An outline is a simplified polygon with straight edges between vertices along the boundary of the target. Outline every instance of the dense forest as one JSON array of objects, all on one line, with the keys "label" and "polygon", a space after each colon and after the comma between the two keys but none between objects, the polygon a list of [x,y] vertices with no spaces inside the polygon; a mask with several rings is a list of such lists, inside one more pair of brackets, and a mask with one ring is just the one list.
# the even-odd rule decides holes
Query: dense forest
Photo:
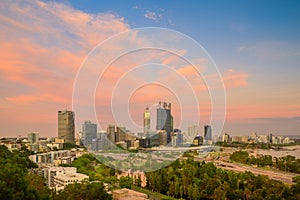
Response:
[{"label": "dense forest", "polygon": [[274,200],[279,199],[283,199],[296,200],[300,199],[300,177],[296,177],[292,186],[286,185],[280,181],[272,180],[265,176],[260,175],[256,176],[250,172],[238,173],[224,170],[216,167],[213,163],[197,162],[190,158],[184,161],[176,161],[167,167],[153,172],[146,173],[147,181],[147,188],[160,193],[166,194],[172,197],[188,199],[246,199],[251,200],[270,199]]},{"label": "dense forest", "polygon": [[252,156],[249,156],[248,152],[246,151],[236,151],[230,155],[230,159],[233,161],[245,164],[251,165],[255,165],[259,167],[264,167],[266,166],[275,168],[280,170],[289,172],[298,173],[300,174],[300,159],[296,159],[295,156],[288,155],[284,157],[276,158],[278,157],[273,157],[269,155],[260,155],[256,157]]},{"label": "dense forest", "polygon": [[0,145],[0,200],[8,200],[12,199],[17,200],[40,200],[38,199],[46,200],[51,199],[55,200],[62,199],[70,200],[77,199],[97,199],[101,200],[106,199],[112,199],[111,195],[107,194],[107,193],[104,189],[103,183],[99,182],[94,183],[72,184],[68,185],[64,190],[57,193],[54,191],[49,189],[45,184],[45,178],[32,174],[28,173],[29,169],[37,167],[37,165],[28,159],[29,152],[24,149],[23,151],[19,152],[11,152],[4,146]]}]

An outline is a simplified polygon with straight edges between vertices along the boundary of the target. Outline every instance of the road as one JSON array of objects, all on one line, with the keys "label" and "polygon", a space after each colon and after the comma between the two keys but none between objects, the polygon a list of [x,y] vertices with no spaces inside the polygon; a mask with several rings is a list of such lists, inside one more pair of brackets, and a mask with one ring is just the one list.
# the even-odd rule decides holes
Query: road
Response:
[{"label": "road", "polygon": [[242,172],[249,171],[256,175],[265,175],[269,176],[270,179],[278,180],[288,184],[292,184],[293,183],[292,181],[293,177],[294,177],[300,174],[298,174],[283,172],[284,171],[267,170],[260,168],[249,166],[244,165],[236,163],[231,163],[220,161],[214,161],[217,167],[237,172]]}]

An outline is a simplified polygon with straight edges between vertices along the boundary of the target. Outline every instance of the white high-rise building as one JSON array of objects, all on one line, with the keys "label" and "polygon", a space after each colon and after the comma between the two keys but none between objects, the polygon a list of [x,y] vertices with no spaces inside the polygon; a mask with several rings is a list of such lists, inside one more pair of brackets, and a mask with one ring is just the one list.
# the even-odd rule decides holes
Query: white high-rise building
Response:
[{"label": "white high-rise building", "polygon": [[187,136],[188,139],[195,139],[193,138],[197,136],[198,134],[199,136],[199,126],[197,125],[192,125],[188,127],[188,131]]},{"label": "white high-rise building", "polygon": [[33,133],[28,133],[28,141],[30,144],[34,144],[39,142],[39,134],[38,133],[32,132]]},{"label": "white high-rise building", "polygon": [[39,134],[37,133],[31,132],[33,133],[28,133],[28,141],[29,143],[27,147],[30,151],[37,152],[39,151]]}]

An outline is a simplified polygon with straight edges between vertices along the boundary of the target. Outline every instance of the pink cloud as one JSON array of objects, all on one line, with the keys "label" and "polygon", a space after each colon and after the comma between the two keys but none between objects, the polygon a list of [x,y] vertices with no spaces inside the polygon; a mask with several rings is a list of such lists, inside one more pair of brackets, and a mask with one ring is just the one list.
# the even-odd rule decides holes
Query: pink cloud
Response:
[{"label": "pink cloud", "polygon": [[267,105],[265,104],[259,104],[255,103],[251,104],[246,104],[242,103],[238,105],[234,105],[232,104],[228,105],[227,114],[227,120],[230,121],[237,121],[235,120],[244,121],[253,118],[258,118],[279,117],[289,117],[298,116],[300,107],[299,105],[287,105],[285,104],[279,105],[276,103],[271,103]]},{"label": "pink cloud", "polygon": [[[45,127],[47,134],[55,135],[56,131],[56,114],[57,110],[71,107],[73,85],[76,73],[89,51],[100,42],[115,34],[129,29],[123,18],[109,13],[89,14],[60,3],[36,1],[29,2],[1,2],[0,11],[0,65],[1,75],[0,84],[5,86],[0,88],[0,101],[5,102],[1,106],[1,121],[6,125],[2,128],[15,134],[13,127],[15,122],[19,123],[21,127],[29,123],[34,127],[38,123],[52,122],[51,126]],[[98,109],[99,119],[106,123],[113,121],[110,108],[110,99],[114,87],[122,76],[128,72],[131,68],[150,61],[154,61],[167,65],[180,75],[185,76],[191,84],[194,90],[204,102],[209,102],[209,96],[205,83],[194,68],[183,61],[180,57],[185,55],[185,50],[178,51],[179,57],[166,52],[149,50],[148,52],[141,51],[118,60],[103,74],[96,92],[96,105]],[[180,117],[180,108],[174,95],[157,86],[149,86],[133,94],[130,100],[131,104],[140,104],[139,110],[132,109],[133,118],[138,121],[144,106],[148,104],[157,103],[158,100],[165,100],[173,102],[174,114],[176,118],[176,126]],[[227,71],[223,77],[226,88],[244,86],[247,76],[246,74]],[[158,72],[157,81],[161,81],[166,84],[171,84],[179,89],[182,85],[177,76],[167,76],[162,69]],[[121,84],[130,87],[144,83],[144,78],[134,74],[128,74]],[[134,43],[147,43],[147,41],[130,34],[132,44],[120,44],[111,46],[111,51],[119,50],[119,45],[134,45]],[[203,116],[210,116],[210,104],[199,104]],[[179,95],[188,101],[190,97],[183,89]],[[203,65],[203,71],[207,60],[203,59],[197,62]],[[192,112],[194,108],[189,108]]]},{"label": "pink cloud", "polygon": [[[29,122],[33,127],[39,127],[33,124],[49,122],[56,123],[56,113],[58,109],[62,109],[66,107],[71,108],[73,82],[77,71],[81,63],[89,51],[100,42],[106,39],[112,35],[129,29],[123,18],[109,13],[88,14],[61,3],[51,2],[33,1],[23,2],[19,1],[15,2],[3,1],[0,4],[0,53],[1,57],[0,64],[0,85],[5,86],[0,88],[1,115],[6,117],[1,117],[1,121],[6,125],[2,127],[6,135],[13,134],[19,132],[19,128],[13,128],[13,123],[19,123],[20,127],[27,127]],[[52,123],[51,127],[46,125],[42,134],[48,134],[55,135],[56,131]],[[34,112],[28,111],[34,107]],[[9,112],[14,112],[14,115],[10,115]]]},{"label": "pink cloud", "polygon": [[181,74],[185,76],[196,76],[198,75],[198,71],[195,69],[196,68],[190,65],[186,66],[183,67],[178,69],[177,71]]},{"label": "pink cloud", "polygon": [[236,72],[232,69],[228,69],[223,75],[223,80],[226,88],[230,88],[246,86],[247,84],[247,79],[249,75],[247,73],[243,72]]},{"label": "pink cloud", "polygon": [[7,97],[6,100],[16,105],[29,105],[34,106],[34,104],[38,102],[43,102],[60,103],[70,104],[70,99],[63,97],[51,94],[38,94],[34,95],[24,95],[11,97]]}]

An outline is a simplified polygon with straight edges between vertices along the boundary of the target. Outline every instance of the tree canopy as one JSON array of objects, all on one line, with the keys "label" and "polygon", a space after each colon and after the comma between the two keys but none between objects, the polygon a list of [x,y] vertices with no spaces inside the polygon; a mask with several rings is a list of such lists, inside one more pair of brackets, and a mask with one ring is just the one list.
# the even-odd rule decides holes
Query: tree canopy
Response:
[{"label": "tree canopy", "polygon": [[[71,184],[67,185],[65,189],[57,193],[54,191],[49,189],[45,184],[45,180],[43,177],[33,174],[29,173],[29,169],[38,166],[34,163],[28,159],[28,152],[11,152],[4,146],[0,144],[0,199],[7,200],[22,200],[26,199],[35,200],[77,199],[92,199],[90,200],[99,199],[112,199],[111,195],[110,195],[105,191],[104,186],[102,182],[90,183],[81,183]],[[85,159],[91,159],[93,158],[87,155],[82,158],[83,163],[79,160],[78,168],[82,163],[83,169],[82,167],[83,172],[86,168],[91,167],[89,164],[83,165]]]},{"label": "tree canopy", "polygon": [[295,184],[292,186],[286,185],[280,181],[272,180],[265,176],[260,175],[256,176],[250,172],[238,173],[218,168],[212,163],[198,162],[195,161],[191,158],[181,162],[177,161],[165,168],[163,168],[157,171],[146,173],[147,181],[147,188],[176,198],[193,199],[257,199],[299,199],[300,191],[300,178],[295,180]]}]

